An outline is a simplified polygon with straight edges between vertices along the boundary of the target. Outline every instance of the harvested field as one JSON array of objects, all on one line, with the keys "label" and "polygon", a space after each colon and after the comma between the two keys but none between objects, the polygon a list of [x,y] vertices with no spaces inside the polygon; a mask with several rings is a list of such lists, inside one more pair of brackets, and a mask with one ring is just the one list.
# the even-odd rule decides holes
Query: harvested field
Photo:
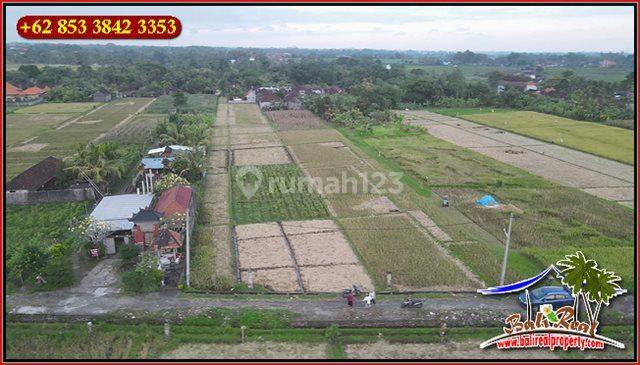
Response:
[{"label": "harvested field", "polygon": [[304,178],[299,168],[293,164],[284,165],[268,165],[258,166],[248,170],[243,167],[233,167],[232,172],[233,215],[235,224],[240,224],[321,218],[329,216],[327,210],[321,198]]},{"label": "harvested field", "polygon": [[392,272],[395,284],[399,287],[418,289],[447,287],[451,289],[473,288],[478,284],[469,278],[456,264],[453,260],[442,252],[425,232],[415,226],[406,214],[389,215],[339,219],[339,221],[347,236],[355,247],[358,255],[369,270],[376,288],[381,289],[386,288],[386,272]]},{"label": "harvested field", "polygon": [[[282,268],[263,269],[257,270],[252,270],[254,274],[254,284],[261,285],[275,292],[284,292],[288,293],[299,292],[301,291],[297,283],[297,276],[293,267],[284,267]],[[248,279],[248,271],[241,271],[241,280],[246,283]]]},{"label": "harvested field", "polygon": [[35,152],[39,151],[48,145],[45,143],[29,143],[27,144],[26,144],[10,148],[9,151],[14,152]]},{"label": "harvested field", "polygon": [[281,146],[282,144],[277,138],[275,134],[271,133],[262,133],[260,134],[231,134],[229,138],[229,142],[232,147],[239,148],[269,147],[276,146]]},{"label": "harvested field", "polygon": [[374,288],[372,283],[362,266],[351,264],[349,265],[333,265],[326,267],[300,267],[302,281],[307,291],[314,292],[338,292],[355,284],[361,287],[366,291],[371,290]]},{"label": "harvested field", "polygon": [[295,253],[296,260],[300,266],[313,266],[320,265],[337,264],[357,264],[358,261],[349,244],[341,232],[337,231],[331,232],[302,234],[287,236]]},{"label": "harvested field", "polygon": [[399,360],[410,359],[416,359],[421,361],[429,359],[433,360],[446,359],[469,359],[474,362],[480,359],[520,359],[524,360],[537,359],[561,359],[561,355],[555,352],[534,350],[527,350],[509,351],[499,350],[494,348],[484,349],[479,348],[480,341],[457,342],[453,342],[445,344],[433,343],[390,343],[386,341],[381,341],[369,344],[348,344],[345,348],[348,358],[353,359],[395,359]]},{"label": "harvested field", "polygon": [[23,143],[28,140],[37,137],[40,132],[48,129],[52,129],[61,123],[73,117],[73,114],[9,114],[5,116],[6,136],[6,142],[8,147],[15,145],[19,143]]},{"label": "harvested field", "polygon": [[240,135],[246,135],[267,134],[274,134],[273,129],[268,125],[244,126],[234,125],[229,127],[228,133],[235,136]]},{"label": "harvested field", "polygon": [[348,217],[363,216],[375,214],[385,214],[390,212],[385,209],[374,209],[377,207],[370,202],[380,200],[382,198],[378,195],[368,194],[334,194],[326,196],[329,202],[335,211],[338,217]]},{"label": "harvested field", "polygon": [[273,121],[277,126],[279,130],[304,129],[315,129],[326,128],[327,124],[322,120],[311,112],[307,110],[280,110],[276,111],[270,111],[266,112],[267,117]]},{"label": "harvested field", "polygon": [[290,221],[282,222],[283,229],[288,236],[298,235],[302,234],[315,233],[336,231],[340,230],[333,220],[308,220],[306,221]]},{"label": "harvested field", "polygon": [[395,212],[399,212],[398,207],[386,197],[378,197],[364,202],[352,208],[355,210],[360,211],[371,211],[376,214],[383,214]]},{"label": "harvested field", "polygon": [[263,148],[241,149],[234,150],[234,165],[239,166],[273,165],[278,164],[287,164],[292,162],[289,157],[286,151],[283,147],[271,147],[269,148]]},{"label": "harvested field", "polygon": [[14,111],[15,114],[82,114],[102,104],[98,102],[81,102],[59,103],[51,103],[47,102],[31,106],[20,108]]},{"label": "harvested field", "polygon": [[608,126],[596,123],[579,121],[546,114],[529,111],[514,111],[505,113],[471,114],[463,116],[465,119],[539,139],[548,142],[572,148],[629,164],[634,164],[634,134],[632,130]]},{"label": "harvested field", "polygon": [[238,240],[243,240],[248,239],[268,237],[278,237],[282,236],[282,231],[277,223],[257,223],[253,224],[240,225],[235,227],[236,231],[236,236]]},{"label": "harvested field", "polygon": [[234,117],[236,125],[242,126],[266,124],[268,123],[262,114],[257,104],[229,104],[230,114]]},{"label": "harvested field", "polygon": [[318,344],[304,343],[280,342],[249,342],[241,344],[194,344],[182,345],[175,349],[163,355],[162,358],[167,359],[200,359],[204,360],[215,359],[245,359],[249,360],[260,359],[272,359],[276,360],[287,359],[318,359],[325,358],[326,354],[326,344],[322,343]]},{"label": "harvested field", "polygon": [[323,146],[318,143],[308,143],[310,144],[298,145],[293,145],[289,147],[298,160],[298,162],[308,167],[325,167],[348,166],[361,164],[359,158],[353,153],[349,147],[339,147],[339,148]]},{"label": "harvested field", "polygon": [[420,211],[408,211],[407,213],[417,220],[419,224],[425,228],[430,232],[433,237],[440,241],[444,242],[448,242],[452,240],[450,236],[436,225],[424,212]]},{"label": "harvested field", "polygon": [[244,270],[249,269],[285,267],[292,267],[293,263],[284,239],[282,236],[276,237],[250,238],[237,241],[240,268]]},{"label": "harvested field", "polygon": [[335,129],[322,129],[320,130],[303,130],[281,131],[277,133],[278,137],[282,140],[284,144],[290,146],[298,144],[317,143],[343,141],[344,137]]}]

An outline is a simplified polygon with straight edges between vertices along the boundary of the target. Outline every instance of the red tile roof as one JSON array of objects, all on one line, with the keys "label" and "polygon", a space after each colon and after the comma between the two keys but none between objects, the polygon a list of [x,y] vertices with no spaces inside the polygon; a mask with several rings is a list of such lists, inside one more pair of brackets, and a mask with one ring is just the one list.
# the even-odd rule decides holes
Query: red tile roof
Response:
[{"label": "red tile roof", "polygon": [[30,87],[24,90],[19,94],[23,95],[38,95],[42,94],[47,91],[46,89],[42,89],[34,86],[35,87]]},{"label": "red tile roof", "polygon": [[155,211],[163,214],[165,218],[171,218],[175,213],[186,214],[190,204],[193,194],[193,188],[186,186],[175,186],[163,192],[158,199],[155,206]]},{"label": "red tile roof", "polygon": [[19,95],[22,91],[21,89],[7,82],[5,84],[6,91],[6,95],[12,96],[17,95]]}]

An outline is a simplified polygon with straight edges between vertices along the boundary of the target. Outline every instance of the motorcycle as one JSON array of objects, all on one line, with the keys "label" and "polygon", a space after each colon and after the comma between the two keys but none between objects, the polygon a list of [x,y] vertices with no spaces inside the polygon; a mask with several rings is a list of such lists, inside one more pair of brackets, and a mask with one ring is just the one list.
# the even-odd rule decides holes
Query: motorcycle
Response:
[{"label": "motorcycle", "polygon": [[347,297],[350,292],[352,292],[356,298],[357,297],[362,293],[362,289],[359,287],[355,285],[354,284],[352,288],[347,288],[342,290],[342,297],[345,298]]},{"label": "motorcycle", "polygon": [[404,300],[401,305],[402,308],[421,308],[423,304],[423,300],[421,299],[414,299],[408,298]]}]

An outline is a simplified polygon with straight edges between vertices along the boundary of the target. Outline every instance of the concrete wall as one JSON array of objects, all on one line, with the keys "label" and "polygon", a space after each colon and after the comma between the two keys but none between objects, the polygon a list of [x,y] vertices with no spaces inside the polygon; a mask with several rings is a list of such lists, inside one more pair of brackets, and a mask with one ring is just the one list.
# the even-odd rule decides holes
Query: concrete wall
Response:
[{"label": "concrete wall", "polygon": [[54,202],[64,202],[88,200],[89,199],[95,200],[94,192],[92,188],[79,188],[75,189],[56,190],[34,191],[30,191],[24,190],[12,192],[5,192],[5,200],[7,204],[25,205],[34,204]]}]

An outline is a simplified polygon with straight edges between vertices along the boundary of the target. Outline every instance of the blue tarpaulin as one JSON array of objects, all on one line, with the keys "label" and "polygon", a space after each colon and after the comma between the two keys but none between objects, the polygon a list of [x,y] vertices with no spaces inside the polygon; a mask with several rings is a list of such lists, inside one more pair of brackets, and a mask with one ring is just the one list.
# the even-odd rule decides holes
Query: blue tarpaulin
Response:
[{"label": "blue tarpaulin", "polygon": [[488,207],[492,206],[496,206],[500,204],[490,195],[486,195],[476,201],[476,204],[482,206]]}]

